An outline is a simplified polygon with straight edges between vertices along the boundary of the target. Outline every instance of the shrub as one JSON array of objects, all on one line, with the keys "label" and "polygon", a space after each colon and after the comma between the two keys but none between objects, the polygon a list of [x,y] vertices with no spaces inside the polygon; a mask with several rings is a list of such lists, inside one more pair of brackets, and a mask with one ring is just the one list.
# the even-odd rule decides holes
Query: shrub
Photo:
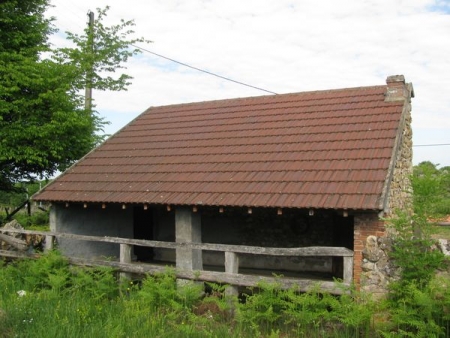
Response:
[{"label": "shrub", "polygon": [[435,246],[429,235],[429,226],[425,218],[416,215],[410,218],[403,214],[399,214],[396,218],[390,221],[394,231],[393,251],[391,255],[396,265],[400,268],[401,278],[397,281],[391,283],[389,296],[386,305],[389,310],[391,326],[379,332],[384,337],[441,337],[449,334],[449,321],[448,308],[442,300],[446,301],[450,300],[450,292],[448,288],[448,283],[442,283],[436,277],[437,270],[443,268],[445,263],[445,257]]},{"label": "shrub", "polygon": [[36,211],[29,216],[28,214],[21,212],[17,213],[14,217],[23,227],[28,228],[32,227],[37,228],[48,227],[49,221],[49,213],[44,211]]},{"label": "shrub", "polygon": [[405,214],[398,213],[396,218],[390,219],[389,223],[393,230],[393,249],[391,252],[391,257],[400,269],[401,275],[401,279],[393,285],[396,288],[400,290],[393,289],[395,294],[402,291],[403,284],[407,284],[414,282],[421,286],[426,286],[436,271],[438,269],[443,267],[445,257],[441,251],[437,249],[434,242],[429,235],[430,227],[426,219],[421,216],[415,216],[409,217]]}]

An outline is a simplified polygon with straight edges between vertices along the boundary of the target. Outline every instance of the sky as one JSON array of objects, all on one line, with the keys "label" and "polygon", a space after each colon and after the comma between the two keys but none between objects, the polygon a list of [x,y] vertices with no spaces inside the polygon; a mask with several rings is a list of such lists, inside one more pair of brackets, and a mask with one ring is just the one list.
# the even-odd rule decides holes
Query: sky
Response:
[{"label": "sky", "polygon": [[[51,0],[52,7],[47,14],[56,17],[55,25],[60,31],[50,39],[55,48],[67,45],[64,31],[81,34],[87,23],[87,12],[110,6],[105,24],[118,24],[121,19],[134,21],[135,37],[143,37],[153,42],[138,45],[152,52],[233,80],[279,94],[308,91],[378,85],[384,85],[388,76],[401,74],[413,84],[415,96],[412,100],[413,138],[413,162],[430,161],[441,166],[450,166],[450,0],[217,0],[79,0],[75,1]],[[106,92],[94,91],[93,96],[99,115],[111,123],[105,129],[106,133],[113,134],[151,106],[264,95],[273,94],[203,73],[144,51],[128,61],[125,72],[133,77],[132,83],[125,92]]]}]

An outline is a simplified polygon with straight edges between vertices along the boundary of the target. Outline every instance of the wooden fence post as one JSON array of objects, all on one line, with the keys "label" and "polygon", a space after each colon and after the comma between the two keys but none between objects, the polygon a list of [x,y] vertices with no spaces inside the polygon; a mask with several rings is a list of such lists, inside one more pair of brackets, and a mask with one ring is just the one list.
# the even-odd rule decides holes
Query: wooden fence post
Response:
[{"label": "wooden fence post", "polygon": [[[131,263],[131,257],[132,245],[128,244],[122,244],[121,242],[120,247],[120,263]],[[123,282],[131,279],[131,274],[126,272],[121,272],[120,275],[120,280]]]}]

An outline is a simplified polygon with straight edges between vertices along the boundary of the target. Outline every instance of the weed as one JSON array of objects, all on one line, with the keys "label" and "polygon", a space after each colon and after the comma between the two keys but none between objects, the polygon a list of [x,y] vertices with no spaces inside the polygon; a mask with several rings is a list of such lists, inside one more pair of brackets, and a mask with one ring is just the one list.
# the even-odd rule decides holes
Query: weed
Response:
[{"label": "weed", "polygon": [[391,253],[391,258],[393,258],[395,263],[401,270],[401,278],[399,282],[394,284],[394,296],[401,295],[403,284],[408,284],[412,282],[418,283],[419,286],[425,286],[432,277],[435,271],[443,266],[444,260],[444,256],[441,251],[435,249],[433,241],[430,236],[430,226],[425,218],[417,215],[410,218],[404,214],[399,213],[397,217],[389,220],[391,226],[395,231],[393,249]]},{"label": "weed", "polygon": [[29,215],[25,213],[21,212],[17,213],[14,217],[19,223],[20,224],[24,227],[31,230],[44,230],[44,231],[48,230],[49,218],[49,212],[39,211],[37,211]]},{"label": "weed", "polygon": [[435,337],[448,336],[449,318],[446,305],[450,299],[450,292],[449,285],[441,278],[436,277],[436,271],[444,267],[445,263],[445,257],[441,252],[433,247],[433,242],[430,237],[429,225],[425,218],[416,215],[411,218],[399,213],[397,218],[393,219],[391,223],[395,231],[394,243],[392,257],[401,271],[401,279],[391,284],[389,296],[387,300],[387,306],[389,310],[391,326],[379,332],[384,337],[404,336],[419,337]]},{"label": "weed", "polygon": [[[56,252],[51,252],[36,260],[22,260],[8,264],[0,263],[0,332],[6,337],[141,337],[299,337],[398,337],[402,336],[433,337],[448,336],[450,321],[450,282],[446,275],[429,278],[426,284],[407,283],[396,303],[389,299],[383,303],[374,303],[352,288],[343,289],[345,295],[335,296],[320,292],[318,285],[304,294],[296,289],[283,290],[276,284],[261,284],[251,289],[240,301],[223,296],[226,286],[208,283],[206,294],[198,283],[187,283],[180,287],[173,270],[150,276],[138,281],[119,282],[114,271],[107,268],[90,268],[70,267],[65,259]],[[383,325],[372,325],[376,314],[381,320]]]}]

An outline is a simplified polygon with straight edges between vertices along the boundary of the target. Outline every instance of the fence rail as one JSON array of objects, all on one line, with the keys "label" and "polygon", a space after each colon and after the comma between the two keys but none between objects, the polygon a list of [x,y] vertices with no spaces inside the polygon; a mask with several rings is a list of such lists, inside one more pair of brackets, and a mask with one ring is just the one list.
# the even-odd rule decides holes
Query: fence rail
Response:
[{"label": "fence rail", "polygon": [[8,236],[1,233],[17,233],[27,235],[34,235],[45,236],[45,250],[53,249],[54,238],[64,238],[83,241],[114,243],[120,245],[120,252],[119,261],[67,257],[71,264],[89,266],[107,266],[115,268],[124,274],[135,273],[145,274],[165,271],[168,268],[154,264],[132,262],[131,252],[133,246],[170,249],[191,249],[223,252],[225,256],[225,272],[208,271],[204,270],[196,271],[179,269],[175,269],[176,277],[184,279],[223,283],[232,285],[232,293],[237,292],[237,286],[256,286],[259,282],[276,283],[283,288],[297,287],[299,291],[305,291],[316,285],[325,291],[337,294],[347,292],[335,282],[322,280],[298,278],[273,277],[254,275],[250,275],[239,273],[239,254],[278,256],[307,257],[343,257],[343,285],[348,286],[352,283],[353,275],[353,251],[346,248],[317,246],[294,248],[277,248],[221,244],[201,243],[189,243],[169,242],[112,237],[104,237],[40,231],[5,229],[0,228],[0,240],[6,241],[22,251],[12,251],[0,250],[0,256],[11,257],[33,257],[33,254],[23,253],[27,242],[15,239],[8,242]]}]

